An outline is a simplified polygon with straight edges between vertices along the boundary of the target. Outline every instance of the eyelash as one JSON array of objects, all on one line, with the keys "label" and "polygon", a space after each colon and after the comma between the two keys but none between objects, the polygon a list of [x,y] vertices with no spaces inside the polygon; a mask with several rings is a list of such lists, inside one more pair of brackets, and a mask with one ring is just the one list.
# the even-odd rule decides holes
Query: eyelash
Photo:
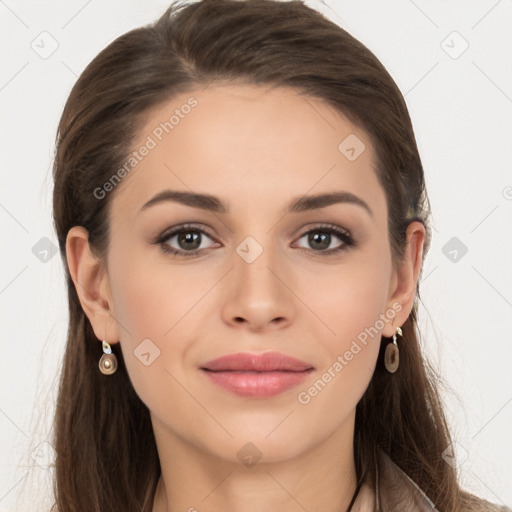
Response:
[{"label": "eyelash", "polygon": [[[156,238],[153,243],[159,245],[162,251],[167,254],[177,257],[192,257],[206,249],[196,249],[192,251],[184,251],[171,248],[167,243],[169,239],[178,234],[190,232],[196,232],[207,236],[213,238],[210,234],[203,229],[191,224],[184,224],[165,231]],[[299,248],[316,253],[321,256],[332,256],[357,245],[349,231],[333,225],[321,225],[303,233],[298,239],[302,238],[306,235],[317,232],[322,233],[332,234],[336,236],[343,242],[339,247],[328,250],[319,250]]]}]

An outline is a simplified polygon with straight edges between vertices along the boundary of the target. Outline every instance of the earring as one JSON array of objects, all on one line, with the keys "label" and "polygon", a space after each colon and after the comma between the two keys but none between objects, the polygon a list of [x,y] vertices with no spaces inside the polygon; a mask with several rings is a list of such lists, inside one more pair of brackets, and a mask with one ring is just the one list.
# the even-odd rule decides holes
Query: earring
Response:
[{"label": "earring", "polygon": [[103,350],[104,354],[101,357],[99,361],[99,368],[101,372],[105,375],[110,375],[114,373],[117,369],[117,359],[115,355],[112,351],[111,347],[107,341],[103,340],[102,345]]},{"label": "earring", "polygon": [[400,327],[397,327],[396,331],[393,335],[393,341],[389,343],[386,347],[384,357],[384,363],[386,370],[390,373],[395,373],[398,368],[399,364],[399,351],[397,343],[397,334],[402,336],[402,331]]}]

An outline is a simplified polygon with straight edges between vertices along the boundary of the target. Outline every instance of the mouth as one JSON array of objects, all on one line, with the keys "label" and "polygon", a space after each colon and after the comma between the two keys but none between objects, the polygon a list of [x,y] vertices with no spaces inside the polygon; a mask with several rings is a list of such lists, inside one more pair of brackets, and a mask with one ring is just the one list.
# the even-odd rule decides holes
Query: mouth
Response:
[{"label": "mouth", "polygon": [[230,392],[240,396],[256,398],[265,398],[277,395],[303,382],[315,370],[312,365],[291,357],[275,352],[261,354],[239,353],[226,356],[205,363],[200,369],[212,383]]}]

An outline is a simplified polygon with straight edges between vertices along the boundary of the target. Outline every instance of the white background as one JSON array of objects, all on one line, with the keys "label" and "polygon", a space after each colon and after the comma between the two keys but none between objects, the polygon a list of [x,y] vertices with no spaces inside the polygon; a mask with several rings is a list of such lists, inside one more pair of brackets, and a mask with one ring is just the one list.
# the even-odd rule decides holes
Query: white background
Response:
[{"label": "white background", "polygon": [[[446,379],[445,399],[464,487],[496,503],[512,505],[512,338],[512,214],[512,0],[435,1],[417,0],[375,1],[307,1],[372,49],[397,82],[409,107],[424,167],[433,213],[433,240],[423,271],[420,316],[425,350]],[[0,220],[2,228],[2,264],[0,278],[1,330],[0,385],[0,511],[46,510],[50,501],[52,471],[46,468],[53,454],[48,444],[59,366],[66,336],[67,306],[62,267],[58,253],[43,263],[31,250],[45,236],[58,246],[51,224],[51,161],[57,124],[67,95],[82,70],[105,46],[122,33],[155,20],[168,4],[164,1],[28,1],[0,0],[0,45],[1,158]],[[444,245],[455,236],[467,247],[468,253],[452,262],[443,252]],[[47,50],[53,37],[58,44],[56,51],[44,60],[31,48],[44,38]],[[23,508],[16,500],[25,498]]]}]

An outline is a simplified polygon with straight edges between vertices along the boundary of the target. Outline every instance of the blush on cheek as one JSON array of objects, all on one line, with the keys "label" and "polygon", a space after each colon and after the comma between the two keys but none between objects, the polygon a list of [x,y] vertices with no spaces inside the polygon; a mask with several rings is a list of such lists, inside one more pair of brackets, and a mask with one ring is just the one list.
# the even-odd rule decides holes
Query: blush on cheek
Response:
[{"label": "blush on cheek", "polygon": [[[334,329],[336,335],[326,348],[330,356],[330,361],[324,371],[337,376],[333,380],[340,393],[346,394],[349,401],[353,398],[357,402],[368,385],[374,370],[380,347],[383,323],[380,319],[382,304],[376,299],[377,293],[368,295],[368,301],[351,301],[341,305]],[[329,340],[325,336],[323,340]]]}]

